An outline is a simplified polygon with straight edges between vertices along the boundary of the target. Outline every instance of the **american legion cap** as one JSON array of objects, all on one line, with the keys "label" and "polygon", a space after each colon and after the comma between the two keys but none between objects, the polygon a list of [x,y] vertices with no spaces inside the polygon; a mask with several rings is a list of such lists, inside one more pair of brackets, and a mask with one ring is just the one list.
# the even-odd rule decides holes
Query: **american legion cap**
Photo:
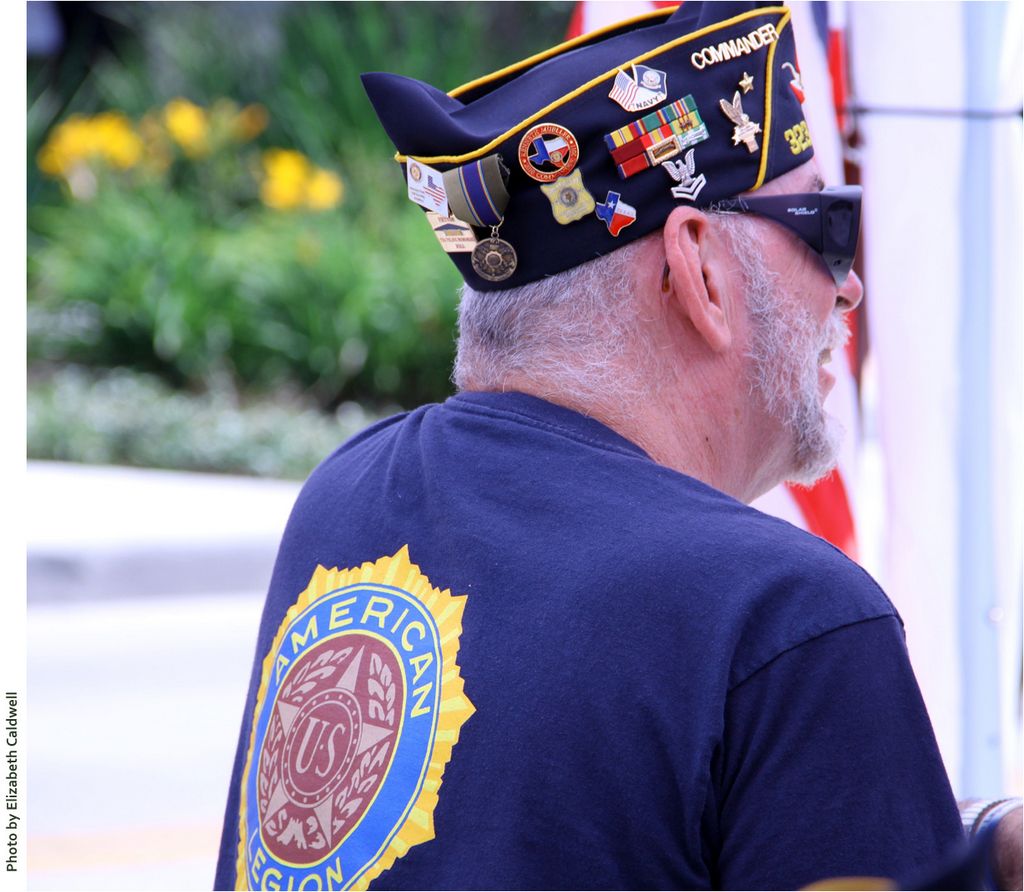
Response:
[{"label": "american legion cap", "polygon": [[363,85],[397,153],[411,199],[422,207],[440,242],[469,285],[483,291],[515,287],[570,268],[610,252],[661,227],[674,206],[685,204],[703,208],[759,186],[812,158],[813,150],[801,104],[804,98],[788,9],[783,6],[690,0],[566,42],[445,93],[421,81],[389,73],[364,73]]}]

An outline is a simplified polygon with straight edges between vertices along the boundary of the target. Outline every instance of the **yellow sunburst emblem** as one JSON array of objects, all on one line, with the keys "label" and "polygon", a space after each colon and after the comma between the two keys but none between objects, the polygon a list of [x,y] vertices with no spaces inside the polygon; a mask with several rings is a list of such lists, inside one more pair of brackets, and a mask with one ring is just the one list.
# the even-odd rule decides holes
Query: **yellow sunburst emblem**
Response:
[{"label": "yellow sunburst emblem", "polygon": [[433,587],[403,547],[397,554],[347,570],[316,568],[309,584],[286,614],[263,663],[241,788],[236,888],[363,889],[414,845],[434,839],[433,815],[444,771],[463,725],[476,709],[465,694],[457,658],[466,598]]}]

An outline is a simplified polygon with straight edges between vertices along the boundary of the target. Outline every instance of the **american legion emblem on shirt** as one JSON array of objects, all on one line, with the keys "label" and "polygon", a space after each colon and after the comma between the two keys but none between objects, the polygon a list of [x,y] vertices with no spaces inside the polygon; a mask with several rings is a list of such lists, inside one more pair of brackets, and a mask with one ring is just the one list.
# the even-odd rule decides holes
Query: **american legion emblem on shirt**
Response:
[{"label": "american legion emblem on shirt", "polygon": [[396,555],[342,571],[318,566],[307,587],[286,614],[263,664],[242,784],[239,815],[238,889],[363,889],[414,845],[434,839],[433,813],[441,780],[462,726],[475,710],[465,693],[456,659],[466,597],[435,589],[402,548]]}]

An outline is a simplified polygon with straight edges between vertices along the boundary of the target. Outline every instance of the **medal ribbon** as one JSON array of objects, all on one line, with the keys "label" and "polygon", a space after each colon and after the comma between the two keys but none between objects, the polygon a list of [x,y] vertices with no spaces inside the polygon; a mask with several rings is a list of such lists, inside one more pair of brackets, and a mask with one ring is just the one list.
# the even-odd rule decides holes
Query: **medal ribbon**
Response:
[{"label": "medal ribbon", "polygon": [[681,123],[682,119],[677,119],[615,150],[612,154],[620,176],[625,179],[651,166],[646,150],[673,135],[679,138],[680,150],[703,141],[708,136],[706,127],[703,123],[696,129],[688,127]]},{"label": "medal ribbon", "polygon": [[686,147],[700,142],[708,137],[707,129],[701,118],[692,95],[687,95],[665,107],[647,115],[605,136],[605,141],[621,178],[625,179],[651,166],[651,161],[645,152],[648,148],[674,135],[680,138],[680,147]]},{"label": "medal ribbon", "polygon": [[662,108],[640,118],[623,127],[616,130],[604,137],[610,151],[653,130],[678,118],[693,114],[696,120],[691,126],[699,125],[701,120],[694,101],[692,95],[687,95]]},{"label": "medal ribbon", "polygon": [[482,159],[444,172],[443,177],[449,205],[452,215],[474,226],[481,227],[493,227],[500,223],[509,200],[506,184],[509,173],[498,154],[493,154]]}]

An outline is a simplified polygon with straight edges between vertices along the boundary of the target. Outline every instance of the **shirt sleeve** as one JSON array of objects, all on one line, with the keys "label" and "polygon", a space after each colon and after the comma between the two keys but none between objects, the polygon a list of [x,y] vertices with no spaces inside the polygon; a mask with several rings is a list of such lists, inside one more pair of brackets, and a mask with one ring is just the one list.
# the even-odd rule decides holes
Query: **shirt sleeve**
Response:
[{"label": "shirt sleeve", "polygon": [[706,825],[717,888],[775,889],[798,888],[824,878],[840,876],[902,877],[937,860],[963,839],[958,811],[920,692],[911,668],[900,623],[893,615],[845,625],[782,653],[732,689],[727,700],[723,743],[714,756]]}]

